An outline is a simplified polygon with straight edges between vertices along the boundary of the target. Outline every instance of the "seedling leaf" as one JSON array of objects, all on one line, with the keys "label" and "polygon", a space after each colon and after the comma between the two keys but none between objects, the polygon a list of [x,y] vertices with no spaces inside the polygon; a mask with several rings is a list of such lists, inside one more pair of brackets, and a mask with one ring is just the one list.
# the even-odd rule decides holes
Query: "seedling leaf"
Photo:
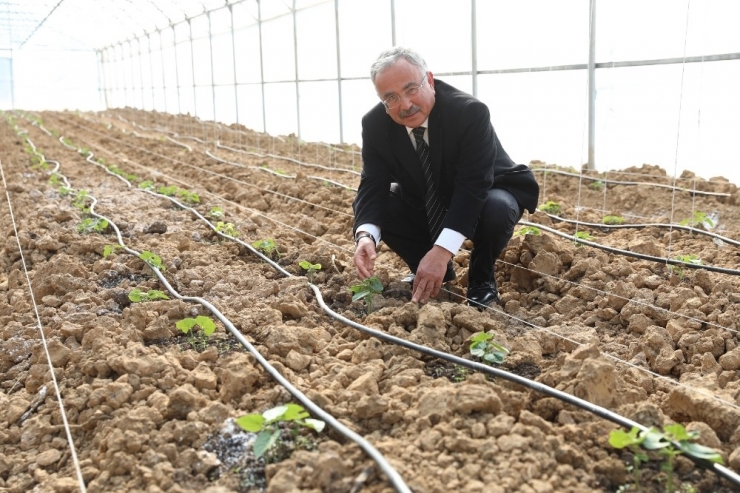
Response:
[{"label": "seedling leaf", "polygon": [[239,417],[235,421],[240,427],[246,431],[253,432],[257,432],[261,431],[265,422],[265,418],[259,414],[250,414]]},{"label": "seedling leaf", "polygon": [[276,430],[272,433],[268,430],[264,430],[259,433],[255,439],[253,447],[253,451],[256,458],[262,457],[266,451],[274,445],[278,438],[280,434],[280,430]]}]

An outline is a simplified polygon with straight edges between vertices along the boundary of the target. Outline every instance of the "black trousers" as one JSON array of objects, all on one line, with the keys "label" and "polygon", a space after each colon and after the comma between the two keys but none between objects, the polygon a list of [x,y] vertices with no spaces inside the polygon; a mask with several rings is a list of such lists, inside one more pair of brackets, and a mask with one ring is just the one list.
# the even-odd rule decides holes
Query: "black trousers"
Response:
[{"label": "black trousers", "polygon": [[[506,246],[513,234],[514,228],[521,217],[523,212],[513,195],[502,189],[490,189],[476,225],[473,239],[474,248],[471,254],[468,278],[469,283],[479,283],[494,281],[494,263]],[[404,260],[414,274],[422,258],[434,245],[430,236],[424,203],[410,201],[404,197],[399,185],[393,183],[389,196],[388,208],[381,227],[382,239],[389,247]]]}]

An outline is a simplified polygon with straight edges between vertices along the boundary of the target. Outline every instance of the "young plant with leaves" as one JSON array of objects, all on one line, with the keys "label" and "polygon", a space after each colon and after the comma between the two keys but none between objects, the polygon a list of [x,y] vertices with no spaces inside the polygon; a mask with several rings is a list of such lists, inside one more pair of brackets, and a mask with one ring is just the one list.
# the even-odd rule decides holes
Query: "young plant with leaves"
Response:
[{"label": "young plant with leaves", "polygon": [[675,492],[674,481],[675,483],[674,473],[675,457],[682,454],[717,463],[723,463],[722,456],[713,449],[693,442],[700,434],[696,431],[687,431],[683,425],[676,423],[664,426],[662,432],[654,428],[641,431],[634,427],[627,433],[621,430],[611,431],[609,437],[609,444],[616,448],[628,448],[633,454],[633,464],[631,468],[635,489],[640,490],[640,477],[639,466],[650,458],[642,449],[655,452],[662,458],[661,469],[666,475],[665,493],[671,493]]},{"label": "young plant with leaves", "polygon": [[100,218],[85,218],[77,227],[77,231],[82,234],[95,232],[103,234],[107,228],[109,224],[107,220]]},{"label": "young plant with leaves", "polygon": [[216,326],[214,321],[209,317],[200,315],[194,318],[186,318],[181,320],[176,323],[176,327],[188,336],[188,342],[194,350],[201,352],[205,350],[207,346],[208,338],[215,332]]},{"label": "young plant with leaves", "polygon": [[247,432],[258,433],[253,443],[253,452],[256,458],[265,457],[265,461],[268,462],[269,453],[274,446],[279,443],[282,427],[292,428],[295,437],[300,429],[294,425],[307,428],[320,432],[324,429],[325,425],[323,421],[311,418],[302,406],[295,404],[287,404],[270,409],[260,414],[248,414],[236,419],[236,423]]},{"label": "young plant with leaves", "polygon": [[532,235],[540,235],[542,231],[538,228],[533,226],[524,226],[518,230],[515,234],[515,235],[519,236]]},{"label": "young plant with leaves", "polygon": [[715,224],[714,220],[704,212],[694,211],[691,218],[683,219],[685,220],[680,221],[680,225],[693,227],[696,228],[709,229],[714,228]]},{"label": "young plant with leaves", "polygon": [[274,259],[275,257],[280,258],[280,254],[274,239],[268,238],[267,239],[259,240],[252,243],[252,247],[269,258]]},{"label": "young plant with leaves", "polygon": [[[694,254],[688,254],[684,255],[681,255],[674,258],[676,260],[687,264],[702,265],[701,259]],[[684,280],[686,276],[686,268],[679,265],[668,265],[669,271],[676,274],[680,280]]]},{"label": "young plant with leaves", "polygon": [[145,292],[140,290],[139,288],[134,288],[128,295],[129,300],[134,303],[141,302],[160,300],[170,300],[169,296],[160,290],[149,290]]},{"label": "young plant with leaves", "polygon": [[313,283],[313,277],[315,272],[318,272],[322,268],[321,264],[314,264],[308,261],[304,260],[298,263],[299,267],[306,271],[309,282]]},{"label": "young plant with leaves", "polygon": [[117,244],[106,244],[103,250],[103,258],[106,258],[112,254],[115,253],[123,248],[121,245]]},{"label": "young plant with leaves", "polygon": [[624,224],[625,221],[623,217],[619,216],[616,216],[608,215],[603,217],[602,222],[603,224],[608,225],[620,225]]},{"label": "young plant with leaves", "polygon": [[223,208],[216,206],[215,206],[211,208],[209,212],[209,216],[213,218],[220,219],[224,217],[224,213]]},{"label": "young plant with leaves", "polygon": [[84,190],[79,190],[75,196],[73,200],[72,205],[77,208],[86,213],[90,211],[87,204],[89,199],[89,195],[88,191]]},{"label": "young plant with leaves", "polygon": [[539,206],[538,209],[549,214],[557,215],[561,213],[562,209],[559,203],[554,201],[547,201],[546,203]]},{"label": "young plant with leaves", "polygon": [[163,265],[161,257],[149,251],[144,251],[140,253],[139,258],[144,261],[151,266],[161,271],[165,271],[165,266]]},{"label": "young plant with leaves", "polygon": [[239,232],[235,227],[233,223],[228,222],[226,223],[219,221],[215,227],[216,232],[224,234],[233,238],[237,238],[239,236]]},{"label": "young plant with leaves", "polygon": [[364,280],[359,283],[351,286],[349,289],[353,294],[352,301],[364,299],[366,303],[367,311],[369,314],[372,310],[372,302],[375,295],[380,294],[383,290],[382,282],[375,275]]},{"label": "young plant with leaves", "polygon": [[[589,232],[585,231],[578,231],[574,234],[574,238],[578,239],[579,240],[591,241],[594,239],[593,237]],[[576,241],[573,242],[579,247],[583,246],[583,244]]]},{"label": "young plant with leaves", "polygon": [[504,361],[505,357],[509,354],[509,350],[503,346],[493,341],[493,335],[488,333],[483,332],[474,336],[470,340],[470,351],[471,355],[479,358],[487,363],[500,364]]}]

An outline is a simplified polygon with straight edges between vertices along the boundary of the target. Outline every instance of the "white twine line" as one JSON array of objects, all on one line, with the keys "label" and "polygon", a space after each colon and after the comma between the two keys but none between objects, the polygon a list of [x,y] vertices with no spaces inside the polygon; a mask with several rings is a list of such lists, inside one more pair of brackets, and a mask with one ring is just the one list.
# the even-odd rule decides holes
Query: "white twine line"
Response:
[{"label": "white twine line", "polygon": [[31,283],[27,267],[18,235],[18,231],[9,194],[2,164],[0,160],[0,174],[4,186],[10,214],[21,259],[37,321],[37,324],[49,367],[53,384],[57,398],[62,419],[79,485],[82,493],[86,492],[85,484],[76,452],[69,425],[64,407],[60,389],[57,382],[54,369],[45,336],[36,301],[31,287]]}]

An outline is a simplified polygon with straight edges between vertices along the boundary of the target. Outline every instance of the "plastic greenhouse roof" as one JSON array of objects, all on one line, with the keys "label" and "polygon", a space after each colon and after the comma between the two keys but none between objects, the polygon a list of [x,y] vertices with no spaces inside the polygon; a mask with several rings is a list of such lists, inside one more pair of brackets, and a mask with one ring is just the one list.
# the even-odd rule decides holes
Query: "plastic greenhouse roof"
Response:
[{"label": "plastic greenhouse roof", "polygon": [[[27,48],[51,48],[61,50],[96,50],[159,30],[193,17],[231,4],[244,3],[257,17],[257,0],[33,0],[0,0],[0,50],[17,50]],[[292,0],[261,0],[262,16],[274,16],[290,12],[294,4]],[[311,4],[321,3],[314,0],[301,0],[295,2],[296,9]]]}]

